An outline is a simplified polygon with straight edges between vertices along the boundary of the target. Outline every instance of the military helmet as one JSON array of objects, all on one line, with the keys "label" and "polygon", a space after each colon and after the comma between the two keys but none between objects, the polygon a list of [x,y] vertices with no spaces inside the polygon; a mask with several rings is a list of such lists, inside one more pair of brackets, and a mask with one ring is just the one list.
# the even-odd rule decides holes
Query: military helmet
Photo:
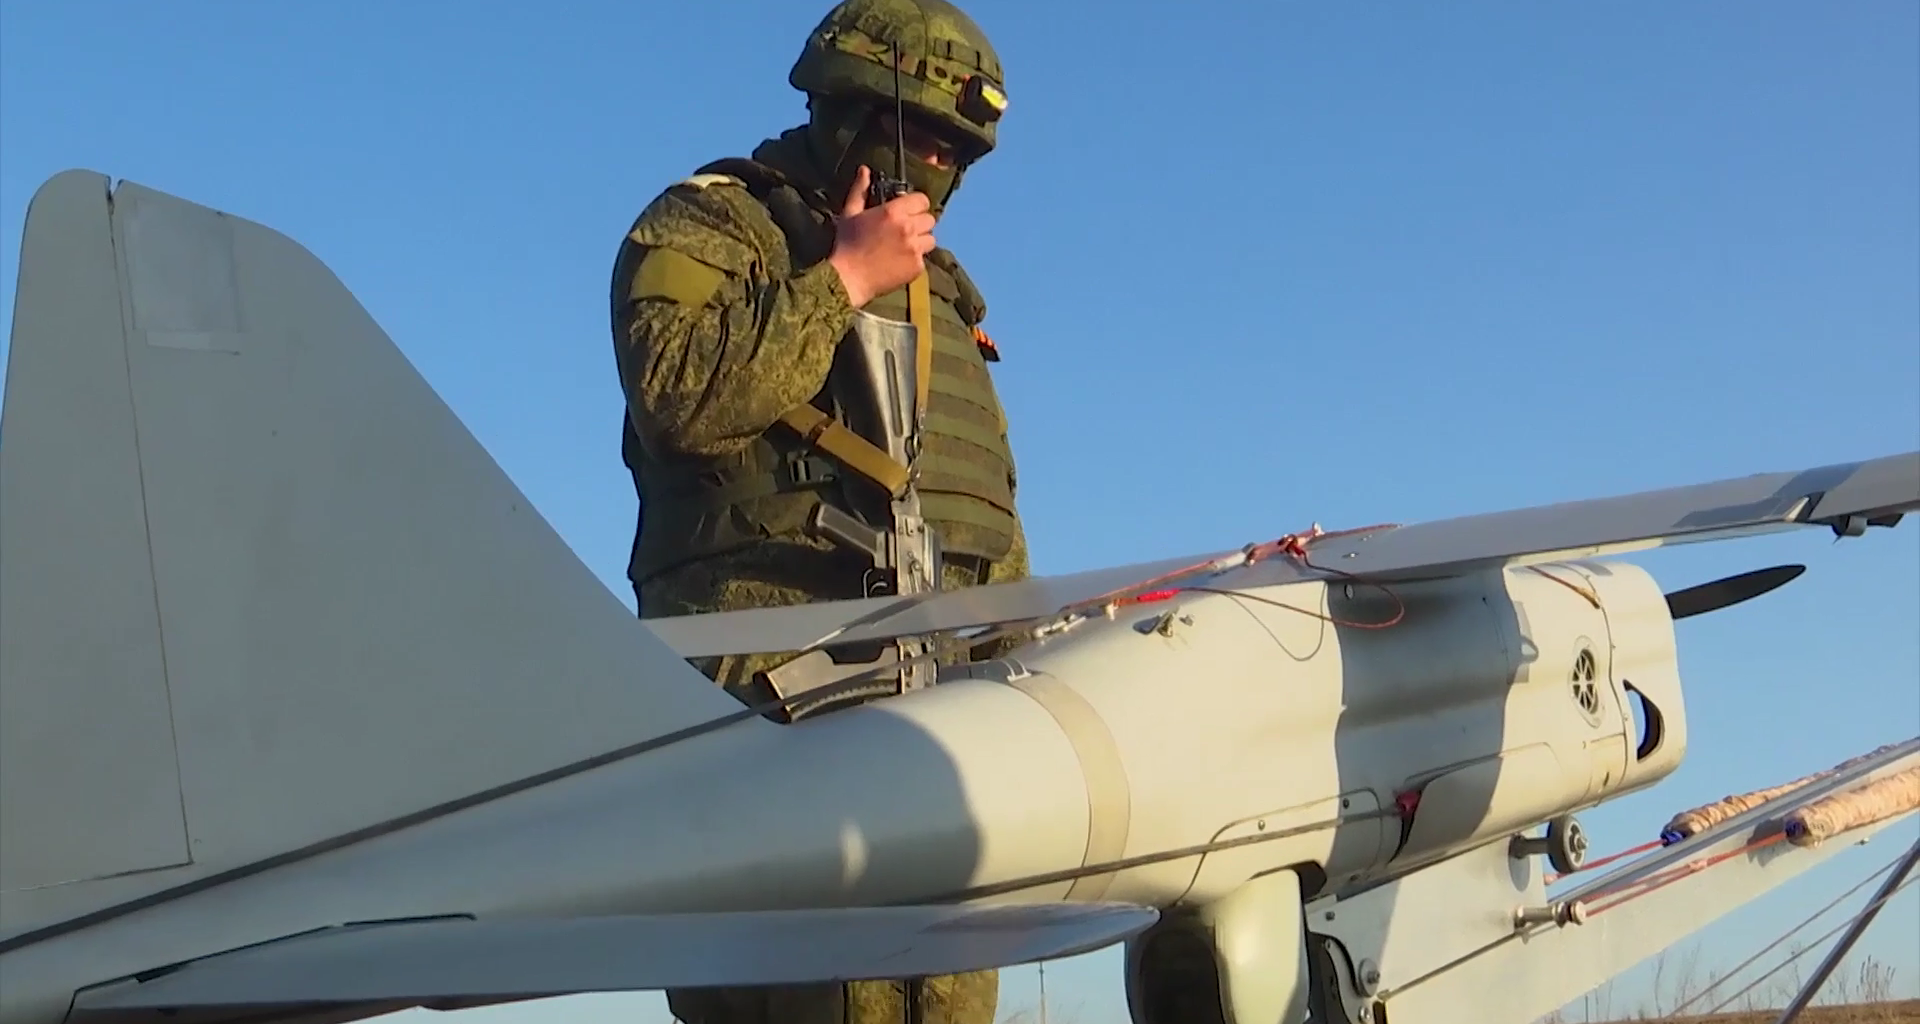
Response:
[{"label": "military helmet", "polygon": [[812,96],[893,103],[896,61],[901,101],[909,116],[927,120],[970,150],[974,160],[996,146],[996,124],[1006,108],[1003,74],[997,54],[975,22],[947,0],[841,0],[813,29],[788,79],[795,88]]}]

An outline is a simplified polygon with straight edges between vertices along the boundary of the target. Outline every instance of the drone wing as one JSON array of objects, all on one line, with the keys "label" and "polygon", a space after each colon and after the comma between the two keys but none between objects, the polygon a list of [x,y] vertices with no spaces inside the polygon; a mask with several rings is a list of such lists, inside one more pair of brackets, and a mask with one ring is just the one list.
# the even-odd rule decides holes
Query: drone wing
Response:
[{"label": "drone wing", "polygon": [[343,925],[233,950],[83,992],[75,1002],[76,1020],[103,1019],[199,1024],[257,1016],[353,1007],[462,1006],[583,993],[923,977],[1001,967],[1086,953],[1126,939],[1158,920],[1154,909],[1123,904],[1048,904],[1025,906],[929,906],[565,918],[435,918]]},{"label": "drone wing", "polygon": [[1629,494],[1331,535],[1309,543],[1307,561],[1274,557],[1250,562],[1239,552],[1224,552],[907,598],[838,602],[646,620],[653,631],[684,657],[805,649],[822,643],[860,643],[897,636],[965,629],[1049,617],[1071,607],[1205,579],[1212,585],[1252,586],[1347,573],[1377,580],[1449,576],[1490,564],[1522,564],[1740,537],[1810,526],[1826,526],[1843,535],[1858,535],[1871,526],[1892,527],[1904,513],[1920,509],[1920,451],[1807,469],[1754,475]]}]

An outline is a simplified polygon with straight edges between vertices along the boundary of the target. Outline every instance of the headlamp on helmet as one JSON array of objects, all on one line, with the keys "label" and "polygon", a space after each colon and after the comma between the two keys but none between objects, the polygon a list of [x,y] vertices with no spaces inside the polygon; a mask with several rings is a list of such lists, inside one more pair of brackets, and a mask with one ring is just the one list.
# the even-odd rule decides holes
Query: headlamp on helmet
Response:
[{"label": "headlamp on helmet", "polygon": [[981,75],[976,74],[968,77],[963,84],[955,105],[956,112],[975,124],[984,127],[998,121],[1004,114],[1007,107],[1007,99],[1004,91]]}]

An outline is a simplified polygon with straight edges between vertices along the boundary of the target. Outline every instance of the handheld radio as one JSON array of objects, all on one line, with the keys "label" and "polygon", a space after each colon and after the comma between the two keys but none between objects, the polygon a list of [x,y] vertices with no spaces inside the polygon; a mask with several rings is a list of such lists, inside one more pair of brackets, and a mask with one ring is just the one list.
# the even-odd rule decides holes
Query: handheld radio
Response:
[{"label": "handheld radio", "polygon": [[907,181],[905,163],[903,92],[900,67],[902,50],[897,44],[893,46],[893,84],[896,130],[895,174],[891,177],[874,169],[869,185],[866,202],[869,209],[914,191],[913,186]]}]

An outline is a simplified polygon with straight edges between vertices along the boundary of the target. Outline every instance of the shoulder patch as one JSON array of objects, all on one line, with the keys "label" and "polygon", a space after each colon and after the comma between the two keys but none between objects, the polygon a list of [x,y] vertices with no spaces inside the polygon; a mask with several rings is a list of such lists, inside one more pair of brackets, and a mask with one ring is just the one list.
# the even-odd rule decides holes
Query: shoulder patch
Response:
[{"label": "shoulder patch", "polygon": [[[644,210],[627,235],[629,243],[651,249],[671,249],[734,276],[756,276],[756,266],[776,275],[785,272],[769,254],[780,243],[779,230],[745,188],[728,186],[741,180],[723,174],[702,174],[667,189]],[[722,184],[698,184],[702,178]]]},{"label": "shoulder patch", "polygon": [[675,249],[655,248],[649,250],[641,259],[629,288],[628,301],[659,299],[694,308],[704,306],[721,287],[727,276],[724,270]]},{"label": "shoulder patch", "polygon": [[715,185],[728,185],[745,188],[746,184],[744,180],[734,175],[717,173],[704,173],[694,175],[682,181],[680,185],[702,190]]}]

